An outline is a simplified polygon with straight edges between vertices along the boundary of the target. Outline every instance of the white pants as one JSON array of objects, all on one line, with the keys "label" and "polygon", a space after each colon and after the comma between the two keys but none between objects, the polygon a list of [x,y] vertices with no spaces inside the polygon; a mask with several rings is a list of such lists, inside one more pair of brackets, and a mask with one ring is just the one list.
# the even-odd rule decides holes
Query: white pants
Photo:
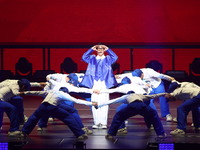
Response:
[{"label": "white pants", "polygon": [[[108,110],[109,106],[107,105],[97,109],[93,106],[92,107],[92,112],[95,126],[96,125],[100,124],[104,125],[107,125],[108,114]],[[105,93],[97,94],[93,93],[91,96],[91,101],[94,102],[92,101],[96,102],[100,102],[101,100],[101,103],[109,100],[109,93]],[[94,81],[93,89],[97,89],[101,90],[102,89],[106,89],[106,86],[104,81],[103,81],[97,80],[99,81]]]}]

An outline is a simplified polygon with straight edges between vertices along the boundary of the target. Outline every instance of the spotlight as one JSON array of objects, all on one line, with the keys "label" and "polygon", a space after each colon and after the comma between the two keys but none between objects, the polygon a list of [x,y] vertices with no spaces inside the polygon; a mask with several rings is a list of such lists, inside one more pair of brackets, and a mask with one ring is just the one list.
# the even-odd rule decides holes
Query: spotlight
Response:
[{"label": "spotlight", "polygon": [[0,150],[8,150],[8,143],[0,143]]}]

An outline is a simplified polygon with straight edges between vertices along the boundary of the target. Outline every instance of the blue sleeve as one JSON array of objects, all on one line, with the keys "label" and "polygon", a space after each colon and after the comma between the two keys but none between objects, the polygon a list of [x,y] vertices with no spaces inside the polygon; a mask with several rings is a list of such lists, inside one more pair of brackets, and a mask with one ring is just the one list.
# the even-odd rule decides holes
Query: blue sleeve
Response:
[{"label": "blue sleeve", "polygon": [[110,58],[110,60],[111,64],[115,63],[117,61],[118,57],[111,49],[109,49],[105,52],[107,52]]},{"label": "blue sleeve", "polygon": [[94,50],[93,49],[89,49],[88,51],[83,54],[82,59],[84,61],[87,63],[89,63],[90,58],[92,55],[91,54]]}]

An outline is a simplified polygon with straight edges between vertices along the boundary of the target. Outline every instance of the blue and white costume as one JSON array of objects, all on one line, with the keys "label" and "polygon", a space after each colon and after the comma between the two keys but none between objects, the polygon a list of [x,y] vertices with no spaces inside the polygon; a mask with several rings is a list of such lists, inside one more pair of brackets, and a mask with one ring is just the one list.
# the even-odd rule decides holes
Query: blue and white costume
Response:
[{"label": "blue and white costume", "polygon": [[[171,95],[177,99],[177,100],[181,100],[184,102],[179,106],[177,108],[177,129],[180,129],[184,131],[186,130],[187,118],[187,116],[192,109],[192,117],[195,129],[200,127],[200,115],[199,111],[200,103],[200,87],[197,85],[193,83],[187,82],[172,82],[170,86],[169,87],[169,88],[171,91],[169,91]],[[171,85],[175,84],[173,83],[178,83],[179,87],[176,88],[172,90],[170,88]]]},{"label": "blue and white costume", "polygon": [[2,124],[3,117],[3,113],[1,112],[6,112],[7,115],[11,122],[9,131],[12,132],[19,130],[19,125],[24,122],[24,110],[23,101],[22,97],[18,96],[19,94],[20,89],[19,82],[24,84],[27,89],[28,89],[31,87],[29,86],[36,87],[40,86],[40,84],[36,82],[32,82],[30,83],[27,79],[15,80],[8,79],[3,81],[0,84],[0,106],[1,114],[0,119],[1,123],[0,124]]},{"label": "blue and white costume", "polygon": [[60,107],[57,107],[59,103],[60,103],[63,101],[70,101],[74,102],[78,104],[82,104],[90,106],[92,105],[92,102],[90,102],[83,100],[77,99],[62,91],[50,90],[48,91],[28,91],[23,93],[26,95],[40,96],[45,97],[38,109],[30,116],[28,120],[24,125],[22,129],[22,132],[29,135],[34,128],[41,117],[47,117],[51,116],[55,118],[57,118],[65,123],[69,127],[76,137],[78,137],[86,133],[82,130],[82,129],[79,124],[76,120],[74,116],[69,112]]},{"label": "blue and white costume", "polygon": [[144,103],[143,101],[147,101],[153,98],[156,98],[164,95],[167,93],[161,93],[159,94],[152,95],[134,94],[128,94],[115,99],[109,101],[104,103],[105,104],[99,104],[99,107],[103,107],[101,106],[117,103],[124,103],[128,104],[128,106],[121,110],[117,112],[114,116],[110,127],[108,131],[108,134],[112,136],[116,136],[118,130],[121,124],[127,119],[138,114],[149,120],[149,122],[153,124],[154,128],[155,131],[157,135],[163,135],[165,132],[163,126],[159,117],[156,111],[149,106]]},{"label": "blue and white costume", "polygon": [[[113,87],[117,85],[117,82],[114,76],[113,71],[111,66],[118,58],[116,54],[110,49],[107,50],[108,55],[104,56],[106,55],[100,56],[92,55],[92,53],[94,50],[92,48],[90,49],[82,55],[82,60],[88,64],[88,66],[82,81],[81,83],[85,86],[89,88],[98,89],[107,89]],[[94,125],[98,125],[101,124],[105,126],[107,126],[108,108],[108,106],[106,106],[99,109],[95,109],[93,106],[92,109],[93,117],[94,121]],[[93,93],[91,97],[91,101],[108,101],[109,99],[109,94],[107,93],[97,94]]]}]

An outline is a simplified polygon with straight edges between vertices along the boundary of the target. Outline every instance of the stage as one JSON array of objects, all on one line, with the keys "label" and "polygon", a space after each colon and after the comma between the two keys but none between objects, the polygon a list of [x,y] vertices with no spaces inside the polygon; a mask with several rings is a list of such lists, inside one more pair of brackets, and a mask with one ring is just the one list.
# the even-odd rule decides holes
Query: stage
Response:
[{"label": "stage", "polygon": [[[42,132],[37,131],[37,125],[27,139],[20,137],[8,137],[7,133],[9,126],[9,121],[5,113],[4,115],[3,128],[1,131],[0,140],[1,145],[0,150],[6,150],[6,146],[10,150],[23,149],[21,150],[35,149],[33,150],[42,149],[44,150],[49,149],[125,149],[156,150],[160,149],[165,150],[171,150],[190,149],[195,150],[200,149],[200,133],[196,133],[191,125],[192,122],[191,113],[188,116],[187,134],[180,136],[172,136],[168,133],[176,128],[176,122],[166,122],[165,119],[161,118],[165,131],[166,129],[167,137],[162,140],[156,140],[156,135],[154,130],[148,130],[144,122],[143,117],[139,116],[135,116],[128,119],[127,128],[129,134],[123,135],[117,135],[118,141],[114,143],[105,139],[105,136],[107,132],[107,129],[93,129],[93,134],[88,135],[88,139],[82,142],[78,142],[73,134],[66,125],[64,125],[61,121],[56,119],[52,122],[48,122],[48,127],[46,131]],[[90,108],[87,106],[76,104],[75,106],[78,110],[81,117],[84,125],[90,129],[92,129],[93,122],[92,115]],[[24,99],[25,115],[30,116],[35,109],[40,105],[42,98],[37,97],[25,96]],[[176,118],[176,108],[182,101],[177,101],[175,102],[170,102],[170,108],[172,116]],[[115,104],[111,105],[110,104],[108,125],[109,126],[112,120],[116,107],[120,104]],[[156,104],[159,113],[160,111],[159,104],[157,101]],[[111,95],[111,97],[115,97],[118,95]]]}]

